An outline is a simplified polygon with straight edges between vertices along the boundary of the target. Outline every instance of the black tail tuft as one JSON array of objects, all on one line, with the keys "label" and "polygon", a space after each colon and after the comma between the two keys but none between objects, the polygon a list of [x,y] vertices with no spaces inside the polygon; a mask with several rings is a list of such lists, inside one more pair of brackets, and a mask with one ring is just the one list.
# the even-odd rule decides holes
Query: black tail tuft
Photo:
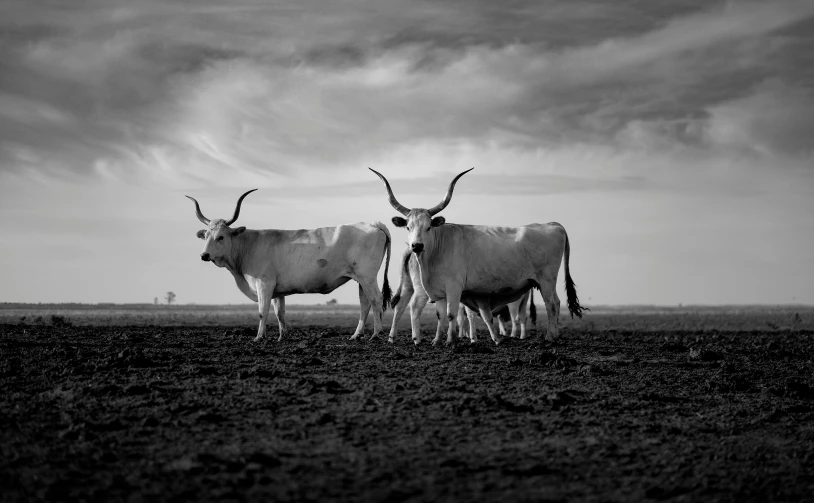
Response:
[{"label": "black tail tuft", "polygon": [[530,298],[529,300],[530,304],[529,309],[529,313],[531,321],[532,326],[536,327],[537,313],[533,298],[534,297],[533,288],[530,292]]},{"label": "black tail tuft", "polygon": [[386,252],[386,257],[384,279],[382,290],[383,299],[382,306],[383,311],[386,311],[388,307],[392,305],[391,297],[392,293],[389,283],[388,276],[388,271],[391,254],[391,239],[388,232],[385,232],[386,238],[385,248]]},{"label": "black tail tuft", "polygon": [[591,310],[580,305],[576,290],[576,286],[570,274],[569,262],[570,254],[570,244],[566,233],[565,254],[565,285],[567,297],[567,302],[569,311],[572,319],[575,314],[578,318],[582,318],[583,312],[587,311]]}]

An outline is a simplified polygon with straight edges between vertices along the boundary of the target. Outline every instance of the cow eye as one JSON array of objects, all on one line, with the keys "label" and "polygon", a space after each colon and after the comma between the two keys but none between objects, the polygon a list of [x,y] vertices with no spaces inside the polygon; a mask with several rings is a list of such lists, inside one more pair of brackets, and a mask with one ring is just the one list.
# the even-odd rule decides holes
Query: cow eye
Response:
[{"label": "cow eye", "polygon": [[218,242],[223,240],[223,236],[220,236],[216,238],[216,242],[217,240]]}]

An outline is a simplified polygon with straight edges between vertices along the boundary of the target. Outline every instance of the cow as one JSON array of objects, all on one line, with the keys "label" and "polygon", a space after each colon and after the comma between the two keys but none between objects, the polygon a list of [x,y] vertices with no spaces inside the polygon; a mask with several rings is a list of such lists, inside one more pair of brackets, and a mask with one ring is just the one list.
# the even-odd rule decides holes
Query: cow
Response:
[{"label": "cow", "polygon": [[[351,339],[356,339],[362,334],[371,306],[374,312],[373,339],[381,332],[383,311],[389,303],[391,295],[387,274],[391,251],[391,238],[387,227],[380,222],[359,223],[305,230],[253,230],[242,227],[230,228],[238,218],[243,200],[253,189],[239,197],[232,219],[208,219],[202,214],[198,201],[187,195],[194,202],[196,216],[207,228],[197,232],[197,237],[206,242],[200,259],[226,269],[232,274],[240,291],[259,304],[259,325],[255,343],[264,337],[270,304],[273,304],[279,327],[279,342],[288,329],[285,319],[285,296],[304,293],[328,294],[351,279],[359,283],[360,317],[358,325]],[[385,271],[382,292],[378,288],[376,280],[378,271],[386,254]]]},{"label": "cow", "polygon": [[[420,339],[420,316],[429,298],[421,284],[418,261],[409,248],[403,254],[401,281],[393,296],[391,303],[394,312],[390,335],[388,341],[393,344],[397,331],[397,325],[407,306],[409,306],[413,339]],[[512,329],[510,337],[517,338],[517,326],[520,326],[520,339],[526,339],[525,323],[527,318],[526,305],[530,303],[530,316],[534,327],[536,323],[536,311],[530,289],[518,300],[493,311],[493,316],[497,317],[500,335],[505,337],[506,331],[503,324],[503,320],[512,320]],[[472,343],[477,341],[475,320],[478,315],[471,309],[461,304],[459,308],[458,316],[459,338],[466,338],[467,332]],[[437,310],[438,321],[436,331],[436,337],[442,332],[442,323]],[[468,318],[469,325],[468,330],[464,326],[464,321]]]},{"label": "cow", "polygon": [[[512,325],[509,338],[518,338],[518,326],[519,328],[519,339],[523,340],[527,338],[526,329],[526,321],[530,318],[532,327],[536,326],[536,309],[534,304],[532,290],[530,289],[517,301],[510,303],[492,311],[492,315],[496,318],[500,335],[507,336],[507,331],[504,325],[504,321],[510,320]],[[469,331],[471,340],[476,340],[476,327],[475,322],[478,316],[476,312],[462,304],[459,309],[458,320],[458,324],[460,328],[459,338],[466,338],[466,331]],[[467,330],[464,329],[463,322],[467,317],[469,326]]]},{"label": "cow", "polygon": [[[570,245],[565,228],[557,222],[510,227],[446,224],[443,216],[436,216],[450,203],[456,182],[473,168],[457,175],[452,181],[442,202],[431,208],[408,208],[398,202],[386,178],[380,173],[370,168],[384,183],[391,206],[402,215],[391,218],[395,227],[405,227],[408,233],[408,246],[417,258],[421,283],[429,298],[436,302],[441,317],[448,319],[447,344],[454,344],[453,332],[460,304],[476,307],[485,322],[495,345],[503,340],[495,331],[492,321],[492,310],[520,299],[529,289],[537,287],[545,303],[548,319],[546,340],[552,341],[558,338],[558,322],[560,302],[556,292],[557,274],[564,257],[565,283],[569,313],[581,318],[584,311],[589,310],[580,305],[569,267]],[[433,346],[441,342],[439,333],[433,341]]]}]

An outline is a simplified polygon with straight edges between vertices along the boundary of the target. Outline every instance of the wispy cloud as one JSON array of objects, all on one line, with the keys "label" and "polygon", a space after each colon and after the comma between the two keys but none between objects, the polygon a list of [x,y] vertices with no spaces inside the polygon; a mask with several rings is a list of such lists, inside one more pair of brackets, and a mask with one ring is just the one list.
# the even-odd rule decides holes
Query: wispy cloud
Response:
[{"label": "wispy cloud", "polygon": [[[562,2],[543,8],[532,1],[498,9],[488,2],[411,4],[363,1],[230,4],[144,1],[132,3],[82,1],[67,7],[13,0],[4,4],[4,25],[3,75],[0,79],[0,167],[5,170],[36,169],[58,176],[84,175],[193,184],[238,169],[250,180],[261,175],[278,184],[296,183],[304,167],[320,172],[394,158],[394,152],[448,152],[450,148],[467,148],[482,155],[495,145],[526,150],[572,148],[646,149],[662,152],[665,147],[703,149],[712,153],[742,144],[781,156],[805,153],[804,139],[811,124],[811,86],[791,70],[775,71],[789,55],[785,49],[811,36],[796,28],[814,15],[814,5],[809,1],[700,3],[654,9],[637,3],[615,5]],[[784,125],[778,130],[762,126],[767,110]]]}]

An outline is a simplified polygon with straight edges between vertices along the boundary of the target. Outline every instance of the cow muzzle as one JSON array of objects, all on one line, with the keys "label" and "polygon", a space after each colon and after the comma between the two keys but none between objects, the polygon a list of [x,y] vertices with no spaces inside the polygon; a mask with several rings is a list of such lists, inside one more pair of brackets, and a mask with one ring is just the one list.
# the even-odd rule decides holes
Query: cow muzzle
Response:
[{"label": "cow muzzle", "polygon": [[411,245],[412,251],[418,255],[419,254],[423,251],[424,247],[423,243],[415,243]]},{"label": "cow muzzle", "polygon": [[204,261],[210,261],[210,257],[209,253],[205,252],[201,254],[201,260]]}]

